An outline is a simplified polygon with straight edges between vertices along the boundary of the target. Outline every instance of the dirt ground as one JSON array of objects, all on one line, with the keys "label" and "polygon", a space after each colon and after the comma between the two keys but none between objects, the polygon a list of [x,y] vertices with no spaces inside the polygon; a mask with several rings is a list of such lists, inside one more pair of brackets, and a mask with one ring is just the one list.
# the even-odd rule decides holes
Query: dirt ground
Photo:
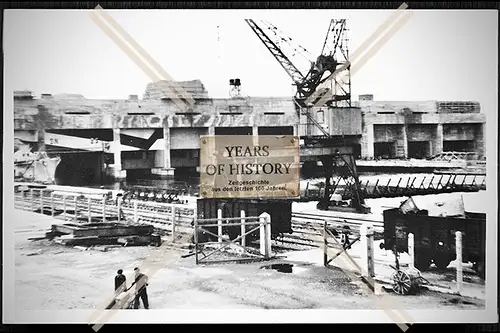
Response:
[{"label": "dirt ground", "polygon": [[[425,291],[416,296],[400,296],[389,293],[377,296],[353,282],[340,270],[281,258],[266,262],[196,265],[193,257],[181,258],[179,252],[171,255],[174,262],[160,265],[161,269],[150,277],[148,291],[151,309],[197,309],[208,308],[249,309],[255,308],[276,309],[378,309],[373,297],[383,300],[387,299],[396,307],[407,309],[476,309],[484,307],[484,300]],[[101,250],[68,247],[48,241],[30,241],[29,237],[41,237],[52,224],[62,222],[47,216],[16,210],[15,241],[15,293],[17,310],[55,310],[76,309],[80,310],[102,308],[113,292],[115,272],[122,268],[130,285],[134,266],[143,267],[143,261],[160,248],[150,247],[111,247],[105,252]],[[293,273],[285,273],[261,267],[278,263],[294,264]]]}]

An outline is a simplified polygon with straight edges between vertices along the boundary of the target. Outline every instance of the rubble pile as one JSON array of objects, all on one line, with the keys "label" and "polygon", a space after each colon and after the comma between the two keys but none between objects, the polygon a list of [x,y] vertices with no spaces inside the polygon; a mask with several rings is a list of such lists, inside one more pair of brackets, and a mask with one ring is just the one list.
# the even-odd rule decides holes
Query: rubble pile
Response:
[{"label": "rubble pile", "polygon": [[51,239],[68,246],[85,246],[108,245],[139,246],[144,246],[148,245],[161,246],[161,239],[160,235],[154,233],[154,227],[150,225],[125,223],[86,223],[80,224],[66,223],[52,225],[51,231],[46,233],[46,238]]},{"label": "rubble pile", "polygon": [[208,93],[204,86],[200,80],[182,81],[174,81],[162,80],[155,83],[149,83],[144,94],[143,99],[170,99],[174,97],[179,98],[177,97],[182,96],[182,91],[179,91],[179,87],[189,94],[192,98],[197,99],[202,99],[209,98]]}]

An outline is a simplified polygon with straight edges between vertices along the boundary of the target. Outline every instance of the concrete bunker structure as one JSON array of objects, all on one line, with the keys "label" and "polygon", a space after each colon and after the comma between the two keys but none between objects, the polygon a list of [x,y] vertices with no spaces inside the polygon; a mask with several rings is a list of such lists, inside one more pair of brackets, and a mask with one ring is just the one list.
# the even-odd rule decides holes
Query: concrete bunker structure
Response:
[{"label": "concrete bunker structure", "polygon": [[[121,179],[143,177],[150,175],[166,176],[183,175],[196,175],[199,170],[200,135],[298,135],[302,137],[324,135],[317,124],[337,139],[340,144],[346,144],[352,147],[357,158],[368,159],[383,159],[426,158],[447,151],[475,152],[479,158],[484,156],[484,132],[485,116],[477,102],[395,102],[373,101],[373,95],[361,95],[352,107],[338,108],[313,108],[308,111],[318,124],[309,123],[307,117],[291,97],[280,98],[244,97],[212,99],[199,80],[178,82],[194,99],[194,104],[186,111],[181,111],[170,97],[162,93],[154,83],[148,85],[142,99],[134,94],[123,100],[89,100],[80,95],[70,94],[53,95],[43,94],[38,100],[31,91],[19,91],[14,94],[14,137],[54,156],[61,156],[61,162],[56,173],[59,184],[72,185],[88,182],[101,183],[107,178]],[[304,163],[312,163],[310,153],[303,151],[308,158]]]}]

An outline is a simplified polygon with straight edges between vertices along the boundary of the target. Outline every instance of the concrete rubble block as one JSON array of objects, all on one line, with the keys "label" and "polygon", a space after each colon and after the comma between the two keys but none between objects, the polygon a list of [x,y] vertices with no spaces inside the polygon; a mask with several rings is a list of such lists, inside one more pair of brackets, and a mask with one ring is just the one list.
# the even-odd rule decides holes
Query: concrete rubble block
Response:
[{"label": "concrete rubble block", "polygon": [[164,80],[154,83],[149,83],[144,94],[144,99],[162,99],[167,98],[167,99],[175,97],[182,96],[183,92],[176,88],[180,87],[189,95],[185,97],[190,97],[196,99],[204,98],[208,98],[208,92],[200,80],[184,81],[173,81]]},{"label": "concrete rubble block", "polygon": [[71,234],[75,237],[113,237],[135,235],[150,235],[154,230],[153,226],[149,225],[133,225],[114,223],[90,223],[78,224],[66,223],[68,224],[53,225],[52,228],[53,232],[58,232],[66,234]]}]

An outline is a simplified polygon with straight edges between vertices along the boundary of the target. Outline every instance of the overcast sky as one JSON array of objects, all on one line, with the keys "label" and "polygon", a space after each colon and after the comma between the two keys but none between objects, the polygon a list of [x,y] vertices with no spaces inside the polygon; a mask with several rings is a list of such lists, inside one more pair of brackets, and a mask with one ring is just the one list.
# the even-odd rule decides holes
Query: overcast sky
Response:
[{"label": "overcast sky", "polygon": [[[256,96],[290,96],[294,93],[291,79],[246,23],[244,18],[267,19],[315,56],[319,56],[331,18],[347,18],[350,54],[390,16],[390,11],[370,11],[332,10],[310,11],[301,10],[245,11],[186,10],[180,11],[153,10],[133,11],[113,11],[109,12],[154,59],[176,80],[201,79],[212,97],[228,97],[230,78],[241,78],[243,95]],[[496,106],[497,86],[497,11],[435,11],[416,11],[410,19],[387,43],[352,79],[352,94],[374,94],[375,100],[478,100],[488,109]],[[37,95],[44,93],[77,93],[89,98],[126,98],[130,94],[142,95],[150,79],[91,19],[88,11],[71,11],[13,10],[5,11],[4,42],[6,87],[34,90]]]}]

